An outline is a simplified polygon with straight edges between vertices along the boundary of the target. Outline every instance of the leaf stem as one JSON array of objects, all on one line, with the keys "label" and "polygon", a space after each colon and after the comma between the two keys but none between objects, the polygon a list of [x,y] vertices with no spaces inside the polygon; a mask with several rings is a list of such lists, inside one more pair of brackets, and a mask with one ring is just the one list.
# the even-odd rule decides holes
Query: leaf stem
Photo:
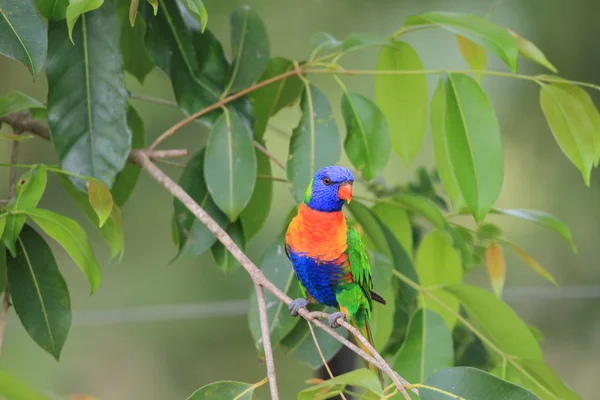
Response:
[{"label": "leaf stem", "polygon": [[178,104],[174,101],[162,98],[146,95],[140,93],[130,92],[129,93],[129,97],[132,99],[137,100],[159,104],[172,107],[178,107]]}]

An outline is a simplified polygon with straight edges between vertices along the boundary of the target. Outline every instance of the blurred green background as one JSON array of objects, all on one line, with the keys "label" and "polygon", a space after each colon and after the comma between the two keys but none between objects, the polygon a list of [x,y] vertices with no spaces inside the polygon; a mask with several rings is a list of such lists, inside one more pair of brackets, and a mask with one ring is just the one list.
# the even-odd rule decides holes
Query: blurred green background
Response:
[{"label": "blurred green background", "polygon": [[[11,311],[0,365],[31,385],[66,397],[75,393],[91,394],[100,399],[184,399],[196,389],[215,380],[260,381],[265,375],[264,365],[256,358],[245,315],[202,318],[184,313],[204,303],[239,299],[232,310],[239,315],[252,287],[243,269],[227,276],[214,266],[211,255],[168,265],[177,252],[170,235],[172,198],[143,173],[137,189],[123,210],[126,250],[122,263],[108,262],[108,250],[95,230],[88,229],[103,270],[102,284],[94,296],[88,297],[88,284],[64,251],[54,245],[57,258],[71,290],[74,323],[59,363],[33,343]],[[600,362],[600,298],[600,255],[598,230],[600,181],[593,176],[591,188],[586,188],[577,169],[568,162],[553,139],[538,105],[538,87],[530,82],[484,76],[483,82],[499,116],[505,149],[506,176],[498,207],[541,209],[556,214],[570,226],[580,252],[575,256],[557,236],[527,222],[495,217],[511,239],[520,244],[556,277],[563,289],[555,289],[528,270],[523,263],[508,254],[507,300],[526,321],[544,332],[543,347],[547,362],[584,398],[595,398]],[[351,32],[390,33],[399,27],[406,16],[424,11],[441,10],[484,14],[492,3],[487,1],[363,0],[204,0],[209,13],[209,26],[229,49],[228,13],[244,2],[255,7],[266,22],[271,38],[272,54],[301,60],[308,55],[310,35],[325,30],[341,39]],[[599,83],[600,79],[600,56],[596,41],[600,35],[600,3],[596,0],[561,1],[557,0],[503,0],[491,20],[511,28],[538,45],[563,77]],[[465,68],[453,36],[439,30],[426,30],[405,37],[419,52],[427,68]],[[250,243],[249,254],[256,263],[278,232],[293,202],[284,184],[276,183],[273,208],[266,227]],[[44,76],[34,83],[26,68],[0,56],[0,95],[17,89],[45,101],[47,86]],[[312,372],[278,350],[275,359],[282,399],[292,399]],[[144,120],[148,142],[183,116],[177,109],[133,100]],[[432,140],[428,137],[415,164],[408,169],[393,155],[383,177],[390,183],[401,183],[412,177],[417,165],[433,166]],[[53,176],[41,206],[72,216],[91,228]],[[142,86],[128,76],[128,88],[136,92],[170,99],[174,98],[167,77],[156,69]],[[35,139],[22,144],[20,163],[57,162],[51,144]],[[199,124],[187,126],[164,145],[171,148],[200,148],[209,132]],[[343,63],[356,68],[373,69],[377,50],[365,50],[348,56]],[[269,130],[266,143],[281,161],[286,159],[288,138]],[[338,109],[340,92],[328,77],[318,76],[313,80],[329,94],[332,104]],[[299,113],[291,108],[276,117],[273,124],[290,133]],[[373,96],[372,77],[345,78],[348,87]],[[546,73],[524,59],[519,68],[520,73]],[[488,286],[484,271],[480,268],[466,279]],[[0,142],[0,158],[8,163],[10,143]],[[506,70],[500,61],[489,55],[488,68]],[[544,288],[544,292],[530,290],[510,292],[512,288]],[[265,386],[257,392],[257,398],[269,398]],[[0,182],[7,182],[8,170],[3,167]],[[175,178],[181,170],[163,167]],[[6,184],[0,185],[0,197],[6,197]],[[430,76],[430,93],[438,79]],[[275,176],[284,175],[274,166]],[[585,284],[585,292],[576,288]]]}]

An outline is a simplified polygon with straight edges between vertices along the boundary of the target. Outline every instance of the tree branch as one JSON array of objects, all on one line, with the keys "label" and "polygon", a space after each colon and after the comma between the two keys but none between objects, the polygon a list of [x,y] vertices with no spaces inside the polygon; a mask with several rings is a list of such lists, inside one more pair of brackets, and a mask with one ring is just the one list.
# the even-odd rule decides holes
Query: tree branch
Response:
[{"label": "tree branch", "polygon": [[39,121],[31,119],[29,111],[25,110],[17,113],[9,114],[1,118],[0,120],[8,125],[12,126],[13,130],[16,132],[29,132],[41,137],[47,140],[51,140],[51,136],[48,127]]},{"label": "tree branch", "polygon": [[263,342],[263,346],[267,367],[267,374],[269,382],[272,400],[278,400],[279,397],[277,389],[276,376],[271,343],[270,336],[270,332],[266,304],[264,296],[264,290],[262,286],[258,284],[255,284],[259,314],[261,331]]}]

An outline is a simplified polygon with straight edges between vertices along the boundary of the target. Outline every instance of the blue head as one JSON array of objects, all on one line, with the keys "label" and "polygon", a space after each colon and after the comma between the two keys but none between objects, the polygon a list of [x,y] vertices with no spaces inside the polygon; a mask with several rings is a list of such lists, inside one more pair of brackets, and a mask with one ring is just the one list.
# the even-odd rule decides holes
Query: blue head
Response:
[{"label": "blue head", "polygon": [[354,177],[348,169],[338,166],[329,166],[318,171],[309,185],[306,192],[304,202],[313,210],[325,212],[336,212],[341,210],[345,201],[351,202],[352,194],[352,185],[354,181]]}]

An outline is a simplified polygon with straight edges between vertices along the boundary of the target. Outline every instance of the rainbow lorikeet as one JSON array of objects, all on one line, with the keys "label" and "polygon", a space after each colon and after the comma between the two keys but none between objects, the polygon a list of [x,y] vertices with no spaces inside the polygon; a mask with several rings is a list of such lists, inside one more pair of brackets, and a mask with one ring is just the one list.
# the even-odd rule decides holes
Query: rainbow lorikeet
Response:
[{"label": "rainbow lorikeet", "polygon": [[[352,195],[353,175],[348,169],[337,166],[330,166],[320,170],[315,174],[306,191],[304,201],[299,207],[298,212],[289,225],[286,235],[286,252],[292,264],[300,285],[304,297],[293,300],[289,307],[291,314],[295,316],[300,308],[306,307],[310,303],[319,303],[334,307],[339,311],[332,314],[329,320],[329,325],[334,328],[338,327],[337,319],[344,318],[355,327],[373,344],[372,337],[369,325],[372,307],[372,299],[385,305],[385,300],[373,291],[371,270],[365,247],[360,236],[344,216],[342,209],[345,201],[350,202]],[[369,364],[369,368],[377,372],[382,381],[381,371]],[[358,346],[369,353],[356,339]]]}]

